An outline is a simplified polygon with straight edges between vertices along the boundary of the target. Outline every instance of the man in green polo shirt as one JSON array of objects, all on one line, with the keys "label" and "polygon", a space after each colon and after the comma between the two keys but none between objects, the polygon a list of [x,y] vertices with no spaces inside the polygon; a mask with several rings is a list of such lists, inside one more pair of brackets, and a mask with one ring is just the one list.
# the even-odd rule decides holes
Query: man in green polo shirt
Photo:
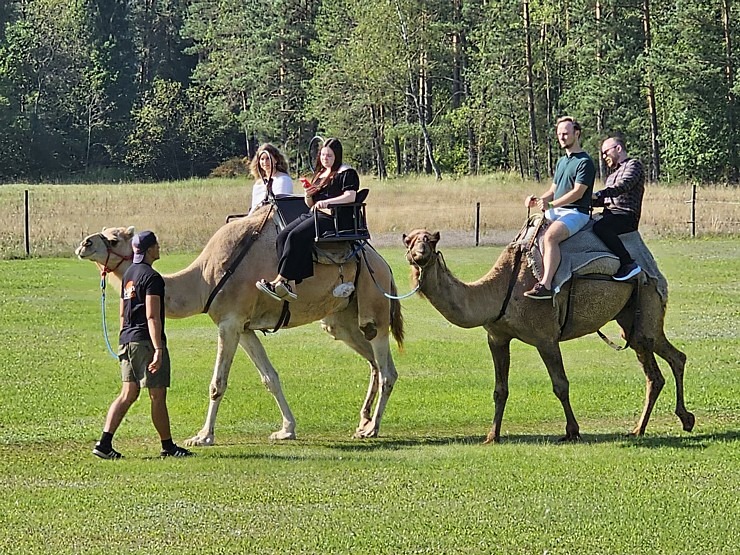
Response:
[{"label": "man in green polo shirt", "polygon": [[595,166],[593,160],[580,146],[581,127],[573,118],[565,116],[558,119],[556,128],[559,145],[567,152],[557,162],[553,184],[541,197],[528,196],[525,201],[526,208],[537,206],[551,222],[543,238],[543,261],[544,269],[542,279],[530,290],[523,294],[532,299],[552,299],[552,280],[559,265],[561,258],[559,245],[586,225],[589,219],[590,204],[595,180]]}]

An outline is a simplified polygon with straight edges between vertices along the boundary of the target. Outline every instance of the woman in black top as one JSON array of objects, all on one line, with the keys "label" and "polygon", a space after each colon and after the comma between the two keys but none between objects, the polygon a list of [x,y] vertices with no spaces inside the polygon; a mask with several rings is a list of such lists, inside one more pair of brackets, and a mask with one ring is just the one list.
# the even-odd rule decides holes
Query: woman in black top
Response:
[{"label": "woman in black top", "polygon": [[[310,184],[305,188],[305,202],[311,209],[310,213],[304,214],[289,224],[277,236],[278,274],[272,281],[261,280],[255,284],[259,289],[277,300],[293,300],[297,298],[294,288],[289,282],[294,282],[296,286],[304,279],[313,276],[313,259],[312,250],[315,236],[314,211],[317,214],[319,233],[334,230],[334,223],[328,205],[354,203],[359,185],[359,176],[353,168],[343,164],[343,149],[339,140],[332,138],[325,141],[317,156],[316,169]],[[340,228],[348,226],[339,221]]]}]

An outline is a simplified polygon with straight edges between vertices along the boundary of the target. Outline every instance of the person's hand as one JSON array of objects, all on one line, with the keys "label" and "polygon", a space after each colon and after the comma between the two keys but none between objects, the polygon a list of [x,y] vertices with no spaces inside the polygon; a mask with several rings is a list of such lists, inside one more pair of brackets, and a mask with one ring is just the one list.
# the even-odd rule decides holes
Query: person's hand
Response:
[{"label": "person's hand", "polygon": [[148,366],[148,370],[152,373],[156,373],[162,366],[163,351],[160,347],[160,349],[155,349],[154,354],[153,360]]},{"label": "person's hand", "polygon": [[318,192],[318,188],[314,186],[310,186],[306,188],[305,187],[304,192],[305,196],[311,196]]},{"label": "person's hand", "polygon": [[318,209],[324,209],[328,208],[329,204],[330,204],[328,200],[320,200],[314,204],[314,207]]},{"label": "person's hand", "polygon": [[529,208],[533,207],[538,199],[533,195],[529,195],[525,200],[525,208]]},{"label": "person's hand", "polygon": [[544,212],[548,209],[548,205],[549,203],[544,201],[542,198],[537,198],[536,201],[538,208],[543,212]]}]

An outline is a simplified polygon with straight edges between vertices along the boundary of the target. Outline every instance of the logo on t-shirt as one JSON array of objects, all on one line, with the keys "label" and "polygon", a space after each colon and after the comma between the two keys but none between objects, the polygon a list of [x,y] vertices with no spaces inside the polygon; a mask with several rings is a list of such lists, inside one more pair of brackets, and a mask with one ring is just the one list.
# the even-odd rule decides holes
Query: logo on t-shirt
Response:
[{"label": "logo on t-shirt", "polygon": [[131,300],[136,299],[135,281],[128,281],[124,288],[123,298],[126,300]]}]

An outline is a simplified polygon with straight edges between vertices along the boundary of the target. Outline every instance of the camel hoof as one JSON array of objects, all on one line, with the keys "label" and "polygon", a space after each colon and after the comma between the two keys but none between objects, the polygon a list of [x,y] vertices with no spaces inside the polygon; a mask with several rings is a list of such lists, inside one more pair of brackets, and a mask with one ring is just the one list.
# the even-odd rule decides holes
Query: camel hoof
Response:
[{"label": "camel hoof", "polygon": [[499,444],[501,442],[500,437],[499,437],[493,432],[489,432],[486,438],[483,442],[484,446],[485,445],[493,443]]},{"label": "camel hoof", "polygon": [[558,440],[561,443],[575,443],[581,441],[581,437],[579,433],[575,433],[577,434],[569,434],[564,436]]},{"label": "camel hoof", "polygon": [[376,438],[378,435],[378,431],[373,425],[369,425],[364,428],[358,428],[353,435],[353,439],[359,439]]},{"label": "camel hoof", "polygon": [[683,415],[678,415],[681,421],[683,426],[683,430],[690,433],[693,429],[695,424],[695,417],[692,412],[687,412]]},{"label": "camel hoof", "polygon": [[279,431],[272,433],[269,437],[270,440],[295,440],[296,438],[295,432],[291,432],[284,430],[279,430]]},{"label": "camel hoof", "polygon": [[215,436],[209,435],[201,436],[200,434],[191,438],[184,440],[183,444],[187,447],[207,447],[215,445]]}]

